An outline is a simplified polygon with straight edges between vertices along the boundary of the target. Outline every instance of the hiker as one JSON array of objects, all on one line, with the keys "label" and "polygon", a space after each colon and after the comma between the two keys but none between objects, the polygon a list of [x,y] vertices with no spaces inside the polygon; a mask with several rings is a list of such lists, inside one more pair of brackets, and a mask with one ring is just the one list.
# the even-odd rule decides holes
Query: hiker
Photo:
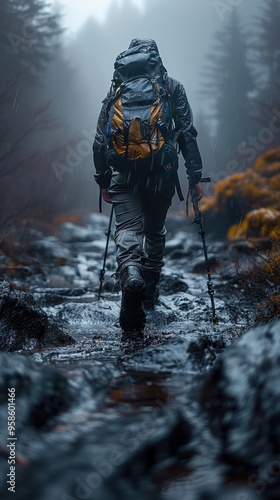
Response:
[{"label": "hiker", "polygon": [[100,188],[103,200],[113,204],[115,219],[115,237],[117,266],[117,275],[121,283],[122,297],[119,322],[123,332],[143,331],[146,321],[145,311],[154,308],[159,296],[159,282],[161,270],[164,264],[163,260],[166,234],[165,224],[166,216],[177,186],[178,196],[182,199],[178,179],[178,153],[176,149],[177,143],[183,156],[190,187],[195,188],[198,201],[203,197],[200,181],[202,169],[202,161],[196,140],[197,132],[193,124],[192,112],[183,85],[168,75],[160,57],[156,41],[149,39],[132,39],[128,49],[117,56],[111,87],[103,103],[99,117],[93,147],[93,156],[96,173],[94,177]]}]

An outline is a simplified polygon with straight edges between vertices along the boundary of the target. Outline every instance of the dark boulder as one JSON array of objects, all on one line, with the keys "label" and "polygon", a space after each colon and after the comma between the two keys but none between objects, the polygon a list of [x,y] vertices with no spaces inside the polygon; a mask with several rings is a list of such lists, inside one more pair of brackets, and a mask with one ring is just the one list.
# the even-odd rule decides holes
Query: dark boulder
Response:
[{"label": "dark boulder", "polygon": [[44,310],[37,305],[35,300],[31,294],[13,289],[11,285],[6,281],[0,282],[0,351],[12,351],[33,348],[37,346],[64,345],[75,342],[70,336],[66,334],[53,322],[48,320],[47,315]]},{"label": "dark boulder", "polygon": [[221,456],[230,467],[239,474],[250,474],[257,473],[262,481],[262,471],[270,476],[266,483],[274,487],[279,482],[280,472],[280,383],[280,320],[251,330],[220,356],[202,388],[201,399],[202,406],[209,416],[209,423],[214,434],[221,439]]},{"label": "dark boulder", "polygon": [[20,355],[5,353],[0,353],[0,392],[3,396],[0,402],[0,427],[3,433],[7,432],[7,418],[8,388],[12,388],[15,395],[16,429],[16,435],[20,436],[21,432],[26,430],[26,425],[37,428],[44,428],[51,424],[52,418],[67,410],[73,403],[75,390],[70,384],[64,374],[54,368],[36,363]]},{"label": "dark boulder", "polygon": [[[181,413],[165,404],[158,405],[150,415],[129,415],[117,420],[111,425],[111,416],[104,414],[103,421],[97,427],[93,414],[95,406],[92,392],[88,384],[89,380],[69,381],[64,373],[57,369],[36,363],[20,355],[1,353],[0,358],[1,371],[0,378],[0,394],[6,395],[0,400],[0,442],[5,442],[7,427],[7,387],[13,387],[15,396],[17,445],[16,451],[19,462],[17,466],[16,485],[17,499],[24,500],[32,495],[33,500],[46,500],[52,498],[86,498],[94,500],[140,499],[153,500],[160,498],[159,487],[166,479],[166,474],[185,463],[193,453],[192,434],[192,427]],[[0,483],[0,493],[1,499],[9,498],[5,481]],[[4,454],[4,450],[0,448],[0,459],[7,470],[7,460]],[[67,430],[69,423],[71,431]]]},{"label": "dark boulder", "polygon": [[[120,427],[113,443],[110,429],[106,435],[105,429],[99,429],[100,438],[93,432],[81,434],[78,438],[70,443],[57,441],[55,446],[48,448],[25,468],[18,471],[17,478],[18,492],[17,499],[24,500],[29,497],[32,491],[33,500],[48,500],[52,498],[59,498],[67,500],[83,498],[90,500],[128,500],[132,499],[137,500],[160,500],[160,484],[164,483],[169,470],[186,460],[191,450],[188,446],[190,435],[189,425],[183,417],[175,413],[169,418],[160,418],[153,422],[149,418],[147,424],[153,429],[148,438],[135,435],[135,426],[138,422],[133,418],[127,429]],[[145,422],[142,422],[142,429],[145,430]]]},{"label": "dark boulder", "polygon": [[172,251],[177,250],[182,250],[184,247],[184,243],[181,239],[177,237],[177,238],[170,239],[166,241],[165,248],[165,255],[171,254]]},{"label": "dark boulder", "polygon": [[250,489],[247,485],[242,487],[243,486],[222,487],[218,489],[211,490],[205,491],[198,495],[197,500],[256,500],[261,497],[251,488]]},{"label": "dark boulder", "polygon": [[182,276],[179,275],[174,273],[175,274],[169,274],[162,273],[161,279],[160,282],[160,290],[166,294],[174,294],[180,292],[186,292],[188,289],[188,285]]},{"label": "dark boulder", "polygon": [[28,251],[29,255],[33,256],[41,260],[57,264],[71,260],[71,253],[69,249],[57,238],[53,236],[48,236],[43,239],[39,240],[32,241],[28,247]]},{"label": "dark boulder", "polygon": [[47,328],[43,336],[40,340],[40,346],[45,348],[50,347],[66,346],[75,343],[74,339],[70,335],[66,333],[60,328],[58,326],[54,320],[48,318],[48,323]]},{"label": "dark boulder", "polygon": [[[206,273],[206,264],[205,255],[194,258],[191,264],[191,272],[196,273]],[[218,264],[219,263],[217,258],[216,255],[210,254],[208,254],[208,264],[210,267],[212,272],[215,269]]]}]

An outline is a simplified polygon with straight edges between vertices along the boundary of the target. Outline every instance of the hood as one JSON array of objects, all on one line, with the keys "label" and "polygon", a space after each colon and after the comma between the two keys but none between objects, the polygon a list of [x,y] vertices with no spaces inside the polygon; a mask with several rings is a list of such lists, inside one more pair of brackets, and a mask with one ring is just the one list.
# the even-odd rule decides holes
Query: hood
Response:
[{"label": "hood", "polygon": [[130,49],[137,46],[145,46],[151,50],[151,51],[155,51],[159,56],[159,53],[158,48],[156,43],[153,39],[145,38],[136,38],[132,40],[129,46],[129,50]]}]

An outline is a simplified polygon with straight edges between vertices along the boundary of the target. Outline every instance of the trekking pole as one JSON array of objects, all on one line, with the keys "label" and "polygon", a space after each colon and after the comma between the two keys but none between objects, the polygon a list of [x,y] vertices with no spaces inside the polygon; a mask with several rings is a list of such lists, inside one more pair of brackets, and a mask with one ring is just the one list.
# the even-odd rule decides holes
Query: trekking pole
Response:
[{"label": "trekking pole", "polygon": [[[208,293],[210,297],[212,310],[212,321],[214,325],[218,322],[218,318],[216,314],[214,300],[214,290],[213,283],[211,279],[210,269],[208,256],[206,243],[205,238],[205,232],[202,212],[201,212],[199,208],[199,204],[197,198],[196,190],[193,186],[193,188],[189,188],[189,194],[191,194],[192,200],[195,216],[193,223],[194,223],[200,226],[200,228],[198,232],[201,236],[202,240],[207,272],[208,279],[207,283]],[[200,182],[204,183],[207,182],[211,182],[211,177],[201,178]],[[187,204],[188,206],[188,199]]]},{"label": "trekking pole", "polygon": [[106,243],[102,269],[100,271],[99,276],[100,284],[98,294],[98,300],[100,300],[102,289],[104,279],[106,263],[107,256],[108,250],[109,241],[111,232],[111,228],[113,215],[113,205],[112,205],[109,222],[108,228],[105,232],[105,234],[107,237]]}]

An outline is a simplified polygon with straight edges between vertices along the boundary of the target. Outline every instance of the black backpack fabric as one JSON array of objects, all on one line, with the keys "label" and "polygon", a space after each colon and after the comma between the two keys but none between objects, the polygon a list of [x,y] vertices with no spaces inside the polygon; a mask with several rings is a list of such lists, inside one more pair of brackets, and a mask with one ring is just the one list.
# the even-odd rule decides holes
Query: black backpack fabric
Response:
[{"label": "black backpack fabric", "polygon": [[108,160],[111,165],[119,167],[124,160],[126,164],[139,160],[140,164],[149,159],[153,163],[154,155],[158,153],[169,140],[168,126],[171,122],[172,116],[170,97],[164,77],[165,71],[155,43],[155,47],[145,44],[136,44],[120,54],[115,61],[113,78],[112,91],[107,103],[108,121],[106,127],[106,134],[108,142]]}]

